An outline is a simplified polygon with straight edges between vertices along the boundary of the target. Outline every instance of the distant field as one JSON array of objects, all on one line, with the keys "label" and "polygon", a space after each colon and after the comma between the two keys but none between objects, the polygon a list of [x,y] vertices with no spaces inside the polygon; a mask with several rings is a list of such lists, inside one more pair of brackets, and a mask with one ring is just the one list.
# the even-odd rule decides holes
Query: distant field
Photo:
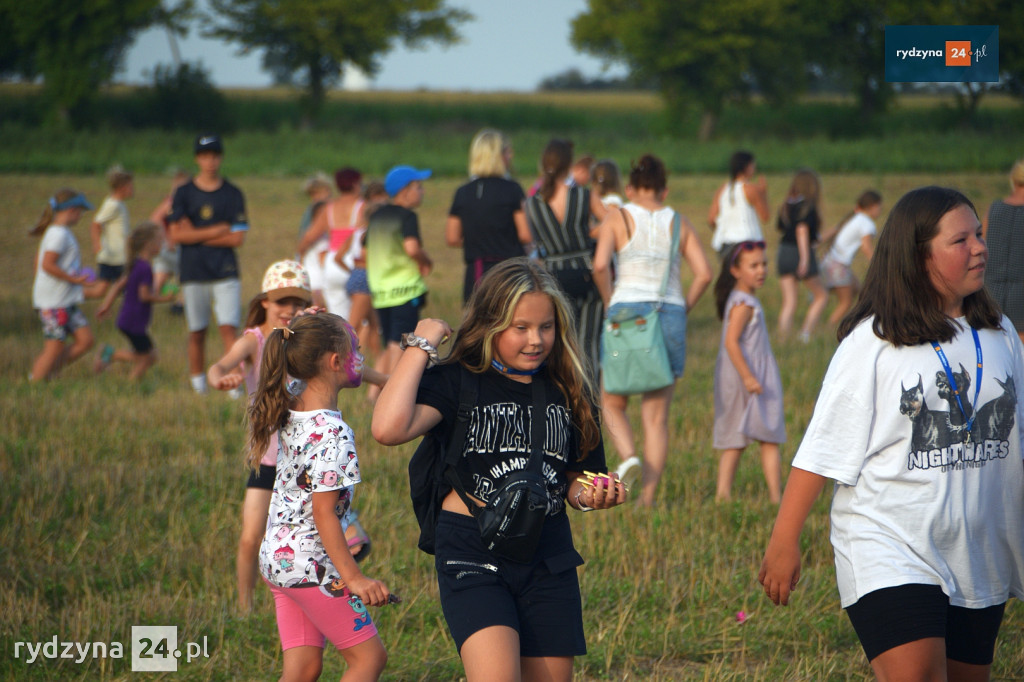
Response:
[{"label": "distant field", "polygon": [[[25,373],[43,341],[29,300],[36,240],[23,235],[54,188],[70,184],[97,201],[104,195],[99,175],[0,175],[0,273],[0,410],[6,426],[0,432],[0,569],[5,587],[0,593],[0,678],[24,680],[129,680],[129,660],[86,661],[13,659],[15,641],[124,642],[127,656],[132,625],[175,625],[181,643],[207,639],[210,659],[179,664],[179,672],[147,676],[154,680],[274,680],[281,672],[281,658],[269,591],[258,589],[256,613],[244,618],[234,612],[234,554],[244,477],[239,453],[243,442],[242,404],[218,393],[197,399],[186,386],[183,321],[161,306],[154,314],[153,335],[162,360],[139,387],[125,384],[123,367],[94,378],[85,359],[47,386],[28,385]],[[580,570],[589,653],[575,663],[578,680],[761,680],[870,680],[871,672],[838,600],[828,534],[828,493],[815,505],[803,537],[803,580],[789,608],[772,608],[754,579],[776,511],[766,497],[756,456],[747,456],[736,481],[736,503],[713,504],[716,456],[711,446],[713,368],[721,328],[707,296],[689,318],[687,370],[672,404],[670,456],[658,506],[652,512],[629,506],[601,514],[571,515],[578,546],[587,562]],[[343,391],[340,402],[346,419],[355,429],[364,478],[355,499],[374,546],[363,569],[403,596],[402,605],[372,611],[390,657],[384,680],[457,680],[462,672],[438,605],[432,559],[415,549],[416,527],[408,498],[406,466],[414,445],[383,448],[369,436],[370,409],[360,391]],[[228,170],[248,195],[253,227],[242,253],[244,296],[255,295],[265,265],[290,253],[303,201],[298,178],[238,173],[229,154]],[[839,219],[862,189],[873,185],[885,196],[885,211],[906,189],[932,182],[958,186],[984,208],[1007,187],[1003,172],[942,174],[826,173],[824,179],[826,224]],[[830,330],[821,330],[808,345],[774,345],[784,381],[789,442],[782,448],[785,471],[811,414],[821,378],[836,344]],[[420,216],[426,248],[436,261],[427,313],[457,323],[462,269],[460,253],[443,245],[443,221],[457,180],[429,180]],[[709,235],[703,219],[721,173],[671,176],[669,202],[691,217],[706,245]],[[1011,600],[999,639],[993,680],[1019,680],[1024,669],[1024,606]],[[168,178],[143,172],[129,207],[135,220],[144,217],[166,191]],[[779,299],[777,281],[771,276],[760,295],[773,327]],[[344,663],[333,648],[325,654],[324,680],[339,679]],[[109,321],[92,325],[100,343],[125,344]],[[782,199],[789,174],[767,176],[771,205]],[[219,350],[211,339],[207,359],[211,363]],[[83,223],[75,231],[85,245],[87,228]],[[741,626],[735,619],[741,609],[749,618]],[[533,159],[520,151],[522,168]],[[778,238],[768,229],[770,248]],[[95,303],[84,306],[91,319]]]},{"label": "distant field", "polygon": [[[728,157],[737,147],[754,150],[764,171],[785,173],[806,165],[831,173],[997,172],[1007,170],[1024,144],[1024,109],[1018,99],[987,95],[974,121],[963,122],[951,98],[906,96],[898,100],[889,113],[867,120],[847,97],[816,97],[774,108],[759,100],[725,105],[715,140],[696,143],[697,115],[674,118],[665,113],[658,97],[650,93],[493,93],[395,92],[331,93],[314,130],[303,130],[297,94],[283,89],[260,91],[228,91],[224,114],[228,157],[234,174],[293,177],[350,164],[379,175],[396,162],[431,167],[441,176],[458,177],[465,173],[468,142],[479,128],[496,127],[507,132],[516,146],[518,175],[531,176],[544,144],[555,135],[575,140],[577,153],[615,159],[621,165],[649,150],[663,155],[673,173],[724,174]],[[151,105],[139,90],[122,88],[103,93],[91,111],[90,125],[76,132],[42,127],[48,110],[35,87],[0,84],[0,173],[99,173],[115,162],[141,173],[163,173],[169,166],[190,164],[190,141],[198,131],[186,125],[176,132],[153,128]]]}]

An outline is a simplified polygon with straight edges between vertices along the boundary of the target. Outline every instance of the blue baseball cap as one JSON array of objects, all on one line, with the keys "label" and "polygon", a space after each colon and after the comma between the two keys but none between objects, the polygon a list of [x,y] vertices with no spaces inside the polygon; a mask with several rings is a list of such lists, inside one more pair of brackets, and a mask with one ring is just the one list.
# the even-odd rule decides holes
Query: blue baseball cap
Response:
[{"label": "blue baseball cap", "polygon": [[410,166],[401,165],[393,167],[387,174],[385,180],[385,189],[388,195],[392,197],[396,195],[409,184],[414,181],[421,181],[431,177],[432,171],[428,169],[420,170]]},{"label": "blue baseball cap", "polygon": [[77,207],[86,210],[92,210],[93,206],[85,197],[83,194],[79,193],[74,196],[62,202],[58,202],[55,197],[51,197],[49,201],[52,210],[59,211]]}]

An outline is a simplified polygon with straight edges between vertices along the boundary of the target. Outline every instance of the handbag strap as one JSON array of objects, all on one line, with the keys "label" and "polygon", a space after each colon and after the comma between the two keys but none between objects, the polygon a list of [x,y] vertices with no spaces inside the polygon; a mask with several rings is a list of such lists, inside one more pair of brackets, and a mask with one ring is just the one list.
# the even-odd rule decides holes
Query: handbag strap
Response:
[{"label": "handbag strap", "polygon": [[668,261],[659,292],[659,304],[666,294],[670,273],[671,275],[672,264],[679,247],[681,227],[681,218],[679,212],[673,212],[672,229],[672,238]]},{"label": "handbag strap", "polygon": [[[480,507],[475,500],[468,495],[455,469],[465,444],[469,421],[477,399],[477,388],[479,376],[463,368],[460,392],[460,402],[457,420],[448,443],[445,458],[445,479],[458,494],[474,517],[479,514]],[[541,474],[546,430],[546,391],[544,379],[539,374],[533,376],[531,383],[532,404],[531,427],[531,454],[525,470],[537,474]]]}]

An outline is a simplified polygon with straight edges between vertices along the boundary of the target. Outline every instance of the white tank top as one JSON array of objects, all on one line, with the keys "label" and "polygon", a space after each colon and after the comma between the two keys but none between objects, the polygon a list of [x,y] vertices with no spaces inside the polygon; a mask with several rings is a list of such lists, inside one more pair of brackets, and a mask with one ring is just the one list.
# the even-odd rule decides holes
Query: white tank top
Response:
[{"label": "white tank top", "polygon": [[711,244],[714,251],[719,251],[725,244],[734,244],[746,241],[763,241],[763,235],[759,219],[756,212],[747,199],[744,190],[745,182],[739,180],[725,187],[719,197],[719,211]]},{"label": "white tank top", "polygon": [[635,229],[630,239],[617,254],[616,279],[615,287],[609,304],[628,302],[651,302],[659,300],[659,293],[666,268],[672,264],[665,296],[661,300],[666,303],[685,306],[680,277],[681,258],[678,249],[670,255],[672,236],[672,224],[675,213],[671,207],[665,207],[653,212],[631,203],[623,207],[633,218]]}]

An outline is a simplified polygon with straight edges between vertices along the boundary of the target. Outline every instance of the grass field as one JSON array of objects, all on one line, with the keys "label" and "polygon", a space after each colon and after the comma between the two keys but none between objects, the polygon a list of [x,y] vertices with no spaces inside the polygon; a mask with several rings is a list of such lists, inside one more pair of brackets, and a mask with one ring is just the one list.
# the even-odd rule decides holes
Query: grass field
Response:
[{"label": "grass field", "polygon": [[[65,184],[84,190],[95,203],[104,196],[100,176],[0,175],[0,193],[7,203],[0,219],[0,343],[0,415],[0,547],[4,590],[0,590],[0,679],[119,680],[131,678],[129,645],[132,625],[177,625],[180,646],[206,638],[210,658],[179,664],[178,673],[149,674],[145,680],[273,680],[280,674],[281,660],[269,591],[259,588],[254,615],[235,614],[234,559],[244,478],[242,404],[220,393],[196,398],[186,384],[183,320],[158,307],[152,331],[162,359],[139,386],[128,384],[122,367],[95,378],[86,359],[46,385],[28,385],[26,371],[43,344],[30,295],[36,239],[24,235],[52,191]],[[576,661],[578,680],[867,680],[871,673],[838,600],[828,536],[828,494],[815,506],[804,533],[803,580],[789,608],[773,608],[755,581],[775,512],[765,493],[755,456],[743,460],[732,504],[713,503],[716,456],[711,447],[713,369],[720,328],[707,295],[689,319],[687,370],[672,405],[670,459],[655,510],[626,507],[600,514],[572,515],[577,544],[587,563],[580,569],[589,653]],[[370,407],[359,390],[341,394],[342,412],[356,431],[365,484],[357,490],[357,506],[375,544],[363,569],[404,597],[402,605],[372,611],[390,656],[386,680],[453,680],[462,672],[437,602],[432,559],[414,548],[417,530],[407,495],[406,463],[414,445],[386,449],[369,437]],[[255,295],[265,265],[290,254],[303,201],[297,179],[236,173],[229,155],[226,170],[247,194],[253,227],[242,253],[244,295]],[[1003,172],[950,175],[826,174],[824,213],[828,225],[840,217],[867,186],[881,190],[888,208],[904,190],[930,182],[958,186],[984,208],[1007,187]],[[836,345],[830,330],[821,330],[808,345],[774,345],[784,380],[789,441],[782,450],[786,469],[808,421],[825,368]],[[457,322],[462,254],[443,246],[443,222],[456,180],[430,180],[420,216],[425,246],[436,262],[427,314]],[[83,661],[14,659],[14,642],[48,642],[55,636],[61,641],[123,643],[125,658]],[[1012,600],[998,641],[994,679],[1024,679],[1024,607]],[[669,202],[691,217],[705,245],[710,238],[703,221],[719,175],[671,177]],[[168,187],[164,176],[142,174],[129,207],[135,220],[146,216]],[[761,296],[772,325],[780,296],[772,277]],[[99,342],[124,343],[110,320],[92,325]],[[769,199],[775,205],[786,191],[788,175],[768,175]],[[323,680],[338,679],[344,667],[339,653],[328,650]],[[207,365],[221,352],[210,340]],[[85,221],[75,231],[87,246]],[[735,622],[740,610],[749,614],[745,624]]]}]

